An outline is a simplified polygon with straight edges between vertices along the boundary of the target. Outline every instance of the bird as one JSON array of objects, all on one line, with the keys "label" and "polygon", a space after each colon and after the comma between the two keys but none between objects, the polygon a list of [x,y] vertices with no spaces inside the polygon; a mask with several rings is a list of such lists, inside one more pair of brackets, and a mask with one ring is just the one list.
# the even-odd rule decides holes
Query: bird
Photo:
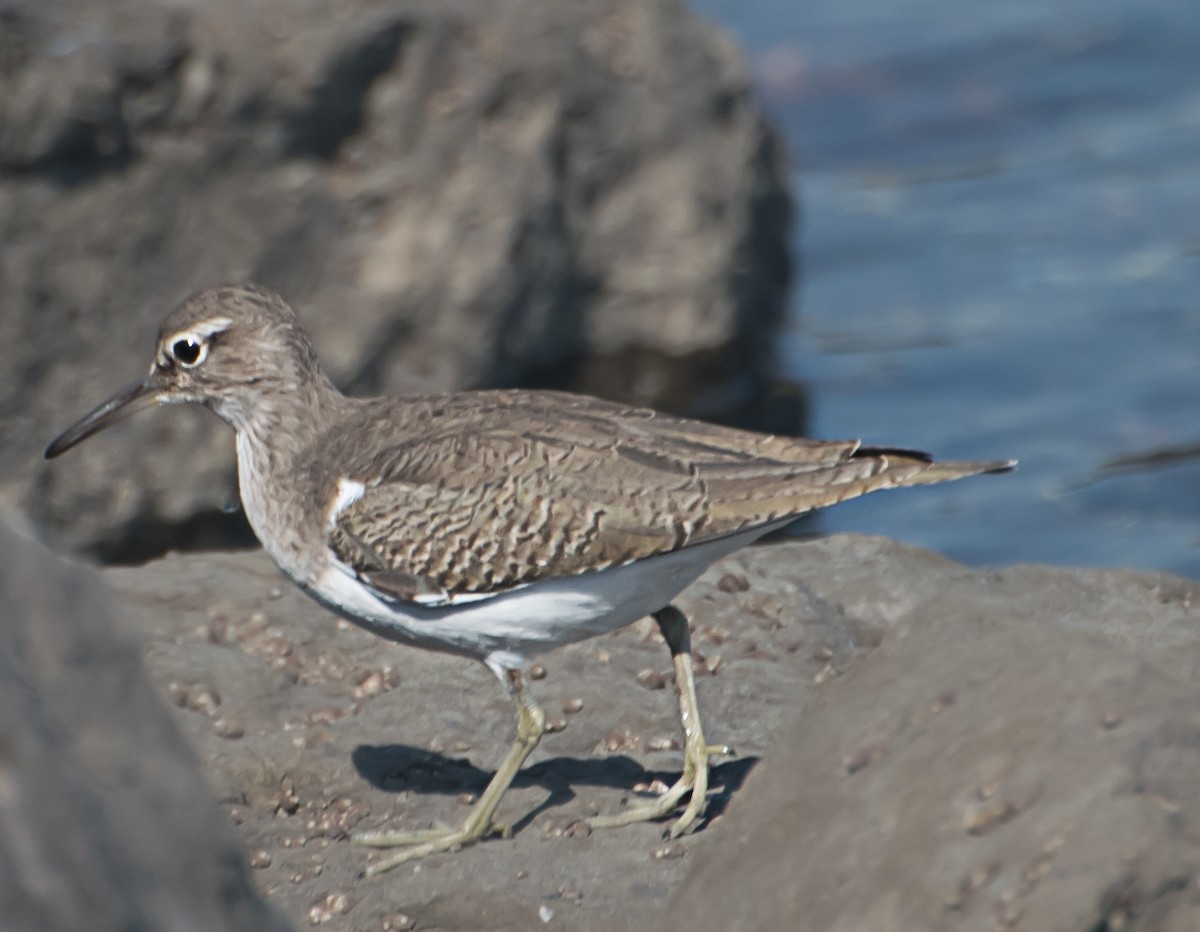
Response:
[{"label": "bird", "polygon": [[460,826],[355,836],[360,844],[395,849],[365,870],[369,874],[508,832],[495,816],[502,797],[546,730],[546,716],[526,686],[531,662],[548,650],[603,634],[651,616],[671,653],[684,739],[683,773],[660,797],[588,820],[595,829],[675,816],[668,833],[674,838],[703,823],[711,758],[730,749],[706,743],[696,697],[688,620],[672,601],[715,561],[815,510],[880,489],[933,483],[1010,470],[1015,460],[937,462],[919,451],[751,432],[563,391],[500,389],[362,399],[344,396],[328,378],[294,310],[276,293],[251,282],[202,289],[173,308],[161,325],[148,374],[86,414],[49,444],[44,457],[52,459],[131,414],[162,404],[199,404],[234,428],[240,500],[250,526],[277,567],[318,604],[390,641],[480,661],[496,675],[514,705],[517,736],[486,788]]}]

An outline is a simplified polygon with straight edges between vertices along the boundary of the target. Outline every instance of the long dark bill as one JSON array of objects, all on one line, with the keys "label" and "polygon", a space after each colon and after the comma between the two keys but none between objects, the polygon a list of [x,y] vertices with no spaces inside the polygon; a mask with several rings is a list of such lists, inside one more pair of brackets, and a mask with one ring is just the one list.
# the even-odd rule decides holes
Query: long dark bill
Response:
[{"label": "long dark bill", "polygon": [[162,392],[161,388],[145,380],[131,384],[87,414],[52,441],[43,454],[47,460],[56,457],[95,434],[133,414],[158,403]]}]

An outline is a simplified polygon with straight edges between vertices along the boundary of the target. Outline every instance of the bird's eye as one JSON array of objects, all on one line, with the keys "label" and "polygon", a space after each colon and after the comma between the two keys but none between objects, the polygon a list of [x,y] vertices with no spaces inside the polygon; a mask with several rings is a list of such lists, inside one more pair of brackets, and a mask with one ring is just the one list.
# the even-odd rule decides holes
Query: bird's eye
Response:
[{"label": "bird's eye", "polygon": [[172,344],[171,351],[176,360],[183,366],[189,368],[199,364],[204,358],[206,348],[204,344],[192,339],[182,338],[177,340]]}]

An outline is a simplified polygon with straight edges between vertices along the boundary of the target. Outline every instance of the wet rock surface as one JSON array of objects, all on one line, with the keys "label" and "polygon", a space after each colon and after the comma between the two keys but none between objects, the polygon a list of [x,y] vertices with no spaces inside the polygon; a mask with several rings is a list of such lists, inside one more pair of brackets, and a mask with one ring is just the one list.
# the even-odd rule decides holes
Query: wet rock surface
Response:
[{"label": "wet rock surface", "polygon": [[733,745],[742,756],[715,766],[714,819],[701,831],[669,843],[655,824],[588,832],[579,821],[670,783],[681,764],[668,654],[649,622],[546,655],[531,687],[555,724],[499,810],[514,834],[364,881],[357,875],[376,855],[347,841],[353,830],[418,828],[461,820],[512,739],[510,703],[483,666],[389,644],[332,618],[284,581],[261,553],[184,556],[105,573],[145,638],[147,670],[195,746],[225,815],[238,826],[260,890],[299,926],[320,922],[336,929],[602,929],[656,925],[683,929],[968,929],[1191,928],[1197,906],[1193,832],[1197,815],[1195,666],[1200,658],[1200,589],[1165,575],[1020,567],[994,573],[970,570],[931,554],[881,539],[842,537],[753,548],[717,565],[679,601],[692,620],[703,672],[697,686],[708,738]]},{"label": "wet rock surface", "polygon": [[251,277],[281,292],[299,309],[335,382],[353,394],[516,384],[581,388],[709,416],[754,406],[772,362],[789,276],[787,171],[735,44],[673,0],[599,0],[587,4],[518,0],[479,4],[400,0],[153,1],[14,0],[0,14],[0,338],[9,349],[0,365],[0,494],[69,546],[89,548],[106,559],[138,560],[190,538],[191,546],[230,545],[246,528],[221,508],[236,497],[227,437],[197,411],[139,418],[53,469],[32,466],[54,431],[146,370],[158,324],[169,306],[197,287]]}]

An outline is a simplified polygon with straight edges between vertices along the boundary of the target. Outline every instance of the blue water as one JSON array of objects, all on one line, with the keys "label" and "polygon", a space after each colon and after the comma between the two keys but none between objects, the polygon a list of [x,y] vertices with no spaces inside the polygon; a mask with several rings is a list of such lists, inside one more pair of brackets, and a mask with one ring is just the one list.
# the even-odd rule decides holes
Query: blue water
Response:
[{"label": "blue water", "polygon": [[1165,569],[1200,578],[1200,455],[1096,479],[1095,471],[1114,458],[1200,445],[1200,2],[907,0],[694,0],[693,7],[729,28],[750,52],[762,98],[789,143],[802,218],[795,249],[802,276],[781,356],[788,372],[812,390],[815,434],[927,449],[942,457],[1020,458],[1018,473],[868,498],[828,511],[823,528],[887,534],[977,565],[1028,562]]}]

